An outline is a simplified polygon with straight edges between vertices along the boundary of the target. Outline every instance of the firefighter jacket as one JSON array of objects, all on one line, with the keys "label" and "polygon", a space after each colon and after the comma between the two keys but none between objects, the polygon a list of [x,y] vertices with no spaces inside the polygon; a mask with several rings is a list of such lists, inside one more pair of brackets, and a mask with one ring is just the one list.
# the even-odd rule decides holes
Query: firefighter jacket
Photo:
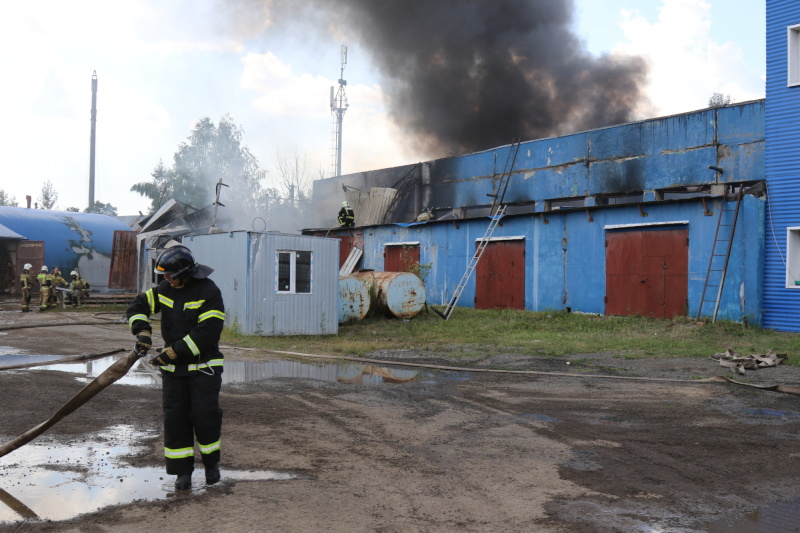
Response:
[{"label": "firefighter jacket", "polygon": [[38,274],[37,279],[41,287],[50,287],[52,284],[52,275],[48,273],[48,274],[47,274],[42,273]]},{"label": "firefighter jacket", "polygon": [[20,276],[20,283],[21,289],[26,290],[30,290],[32,287],[32,280],[30,276],[27,272],[23,272]]},{"label": "firefighter jacket", "polygon": [[69,290],[87,290],[90,288],[89,283],[82,278],[78,277],[73,279],[69,286]]},{"label": "firefighter jacket", "polygon": [[53,273],[52,275],[51,273],[52,282],[52,286],[54,287],[58,287],[63,285],[65,286],[66,284],[66,280],[62,277],[60,273]]},{"label": "firefighter jacket", "polygon": [[339,212],[337,218],[340,226],[347,227],[353,227],[355,217],[353,209],[349,207],[342,207]]},{"label": "firefighter jacket", "polygon": [[196,371],[201,371],[207,366],[222,367],[222,355],[219,350],[219,341],[225,318],[223,300],[219,289],[213,281],[207,278],[201,279],[190,278],[184,287],[178,289],[171,287],[168,281],[162,281],[159,285],[139,294],[129,306],[126,313],[132,332],[135,336],[144,330],[152,330],[149,319],[151,315],[161,312],[161,334],[166,346],[171,347],[177,355],[171,364],[159,367],[166,372],[171,372],[175,375],[187,375]]}]

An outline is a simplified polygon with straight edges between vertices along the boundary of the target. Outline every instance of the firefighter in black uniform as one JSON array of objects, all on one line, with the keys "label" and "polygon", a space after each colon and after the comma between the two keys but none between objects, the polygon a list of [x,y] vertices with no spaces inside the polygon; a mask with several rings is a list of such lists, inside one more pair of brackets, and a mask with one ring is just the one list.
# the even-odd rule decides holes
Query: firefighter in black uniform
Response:
[{"label": "firefighter in black uniform", "polygon": [[161,311],[161,334],[165,345],[149,363],[160,368],[162,377],[162,402],[164,417],[164,442],[167,474],[176,475],[175,489],[189,490],[194,466],[194,441],[196,437],[205,471],[206,484],[214,484],[220,480],[219,466],[222,413],[219,403],[223,357],[218,346],[225,319],[224,306],[220,290],[208,276],[214,269],[196,262],[190,250],[183,246],[173,246],[162,253],[157,260],[155,272],[166,277],[157,286],[139,294],[129,306],[126,315],[133,334],[137,336],[136,351],[144,354],[152,346],[150,316]]},{"label": "firefighter in black uniform", "polygon": [[354,212],[347,201],[344,201],[340,210],[337,219],[341,227],[353,227],[355,217]]}]

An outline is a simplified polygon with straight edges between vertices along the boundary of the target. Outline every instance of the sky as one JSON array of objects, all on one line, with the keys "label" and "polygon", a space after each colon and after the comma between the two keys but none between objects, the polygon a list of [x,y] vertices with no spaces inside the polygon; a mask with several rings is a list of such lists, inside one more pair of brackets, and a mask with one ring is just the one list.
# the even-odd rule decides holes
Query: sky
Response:
[{"label": "sky", "polygon": [[[72,0],[4,3],[0,20],[0,69],[5,74],[0,93],[4,122],[0,130],[0,188],[24,207],[26,194],[36,203],[48,180],[58,195],[55,209],[86,208],[88,200],[92,72],[98,77],[95,200],[114,205],[121,216],[148,212],[149,200],[129,190],[133,184],[147,181],[160,160],[169,166],[179,145],[188,138],[196,121],[206,116],[216,123],[226,113],[243,129],[243,141],[268,174],[261,186],[277,187],[276,159],[295,153],[304,163],[309,180],[332,175],[333,119],[329,104],[330,90],[341,76],[341,45],[347,45],[346,90],[349,106],[343,118],[342,174],[402,165],[432,159],[432,155],[403,143],[403,133],[390,117],[380,74],[358,39],[339,26],[318,31],[277,16],[271,0]],[[635,111],[639,120],[703,109],[714,92],[729,95],[733,103],[763,98],[765,74],[765,4],[757,0],[574,0],[574,30],[590,54],[635,54],[643,57],[649,68],[646,90],[649,102]]]}]

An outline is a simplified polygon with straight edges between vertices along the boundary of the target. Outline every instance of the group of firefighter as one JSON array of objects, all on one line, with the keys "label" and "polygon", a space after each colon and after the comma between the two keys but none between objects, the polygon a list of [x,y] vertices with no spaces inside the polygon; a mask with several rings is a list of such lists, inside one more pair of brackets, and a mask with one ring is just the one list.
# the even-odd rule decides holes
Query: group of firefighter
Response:
[{"label": "group of firefighter", "polygon": [[20,276],[21,300],[21,312],[29,312],[35,281],[39,286],[39,310],[44,311],[55,306],[64,304],[64,296],[67,292],[71,298],[72,307],[81,307],[84,299],[88,296],[90,287],[88,282],[81,278],[78,272],[74,270],[70,273],[71,281],[68,283],[57,266],[53,267],[52,271],[49,271],[47,266],[42,266],[39,274],[34,278],[31,272],[32,267],[31,263],[26,263]]}]

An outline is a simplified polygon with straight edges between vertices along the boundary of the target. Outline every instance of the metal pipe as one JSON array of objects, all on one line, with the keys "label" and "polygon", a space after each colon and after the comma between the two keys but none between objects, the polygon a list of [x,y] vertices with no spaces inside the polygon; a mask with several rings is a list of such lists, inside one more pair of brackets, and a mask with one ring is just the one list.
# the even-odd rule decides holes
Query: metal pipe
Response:
[{"label": "metal pipe", "polygon": [[92,96],[91,119],[90,148],[89,179],[88,209],[90,210],[94,207],[95,199],[94,191],[95,187],[95,155],[96,133],[96,124],[97,110],[96,106],[97,94],[97,75],[95,70],[92,76]]}]

